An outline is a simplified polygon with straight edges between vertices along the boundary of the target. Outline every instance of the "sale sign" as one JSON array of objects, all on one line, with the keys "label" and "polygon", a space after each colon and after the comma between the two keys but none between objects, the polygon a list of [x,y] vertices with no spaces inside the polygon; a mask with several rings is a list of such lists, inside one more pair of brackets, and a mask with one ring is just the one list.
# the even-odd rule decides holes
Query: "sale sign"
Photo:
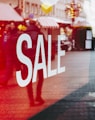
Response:
[{"label": "sale sign", "polygon": [[[33,77],[33,78],[32,82],[36,82],[37,75],[37,71],[41,69],[43,69],[44,77],[45,78],[53,76],[63,72],[65,72],[65,67],[61,67],[60,63],[61,61],[61,57],[65,55],[65,51],[62,51],[60,47],[61,45],[61,41],[60,37],[61,38],[59,34],[58,38],[58,59],[57,68],[55,70],[51,70],[51,46],[52,48],[51,43],[51,36],[48,36],[48,63],[47,67],[48,65],[48,71],[46,68],[46,63],[45,52],[43,36],[42,35],[38,35],[38,40],[36,48],[36,52],[35,57],[36,55],[34,63],[34,71],[32,67],[32,65],[33,67],[32,62],[28,57],[29,56],[25,56],[22,52],[22,45],[23,41],[26,41],[27,43],[28,49],[31,48],[32,48],[32,41],[29,35],[27,34],[23,34],[18,38],[17,43],[16,49],[17,53],[17,58],[18,56],[19,61],[26,65],[28,69],[28,72],[26,80],[23,80],[21,76],[21,70],[16,72],[16,76],[18,84],[22,87],[26,87],[29,83],[32,77]],[[39,61],[40,48],[41,50],[41,54],[42,62],[40,63],[38,63]],[[31,55],[32,57],[32,54]]]},{"label": "sale sign", "polygon": [[[95,118],[95,84],[95,54],[94,50],[95,50],[94,34],[95,30],[94,21],[94,15],[90,13],[94,13],[94,0],[89,1],[85,0],[84,5],[85,12],[83,12],[81,16],[72,23],[68,17],[65,13],[65,9],[66,5],[71,5],[71,7],[75,7],[76,11],[77,1],[51,0],[12,0],[0,0],[0,120],[90,120]],[[86,17],[90,24],[84,24]],[[83,19],[79,18],[83,16]],[[81,4],[81,0],[79,3]]]}]

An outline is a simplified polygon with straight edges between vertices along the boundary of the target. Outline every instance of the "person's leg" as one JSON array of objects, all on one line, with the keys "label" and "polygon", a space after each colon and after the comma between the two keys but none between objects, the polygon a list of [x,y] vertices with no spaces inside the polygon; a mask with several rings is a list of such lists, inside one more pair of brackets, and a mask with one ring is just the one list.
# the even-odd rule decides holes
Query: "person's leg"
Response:
[{"label": "person's leg", "polygon": [[34,102],[33,91],[32,84],[32,80],[27,86],[27,91],[30,104],[30,106],[34,106],[35,105]]},{"label": "person's leg", "polygon": [[42,104],[43,102],[44,104],[44,100],[42,98],[42,88],[44,79],[43,76],[43,70],[39,70],[38,73],[38,80],[37,87],[37,91],[36,96],[37,94],[36,98],[36,102],[37,101]]},{"label": "person's leg", "polygon": [[8,82],[12,76],[13,74],[13,68],[14,64],[13,66],[13,61],[12,57],[11,57],[7,55],[6,60],[5,73],[3,79],[2,77],[2,81],[0,81],[0,84],[4,86],[7,86]]},{"label": "person's leg", "polygon": [[[34,106],[34,101],[33,92],[32,79],[31,82],[26,86],[27,92],[28,97],[30,106]],[[26,79],[27,75],[28,75],[28,71],[26,66],[22,64],[19,66],[21,66],[22,78],[25,79]]]}]

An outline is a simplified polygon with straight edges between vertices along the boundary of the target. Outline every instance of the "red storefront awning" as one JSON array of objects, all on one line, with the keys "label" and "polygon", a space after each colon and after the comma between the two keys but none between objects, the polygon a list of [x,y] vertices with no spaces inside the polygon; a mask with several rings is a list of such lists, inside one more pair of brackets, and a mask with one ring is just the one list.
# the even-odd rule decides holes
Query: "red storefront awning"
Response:
[{"label": "red storefront awning", "polygon": [[51,18],[49,18],[45,16],[46,17],[39,17],[37,20],[41,27],[46,28],[59,28],[59,26],[56,21]]}]

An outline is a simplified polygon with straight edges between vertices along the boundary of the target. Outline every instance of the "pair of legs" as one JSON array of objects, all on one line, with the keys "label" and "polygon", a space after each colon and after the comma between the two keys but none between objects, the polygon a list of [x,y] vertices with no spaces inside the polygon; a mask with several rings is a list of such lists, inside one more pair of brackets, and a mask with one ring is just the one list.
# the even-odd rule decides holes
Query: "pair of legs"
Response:
[{"label": "pair of legs", "polygon": [[43,104],[44,102],[44,100],[42,98],[42,88],[44,79],[43,76],[43,70],[39,70],[38,73],[38,79],[36,89],[36,99],[34,100],[33,91],[33,87],[32,83],[33,85],[32,81],[28,84],[27,89],[27,91],[30,103],[31,106],[35,105],[35,101],[39,103],[37,104]]},{"label": "pair of legs", "polygon": [[[12,76],[14,71],[14,67],[17,71],[19,69],[20,65],[16,58],[16,55],[12,54],[6,54],[5,60],[6,58],[5,62],[5,66],[4,70],[5,68],[5,73],[3,79],[2,77],[2,81],[0,81],[0,84],[4,86],[5,86],[9,83],[7,82],[14,76]],[[7,53],[7,52],[6,51],[6,53]]]}]

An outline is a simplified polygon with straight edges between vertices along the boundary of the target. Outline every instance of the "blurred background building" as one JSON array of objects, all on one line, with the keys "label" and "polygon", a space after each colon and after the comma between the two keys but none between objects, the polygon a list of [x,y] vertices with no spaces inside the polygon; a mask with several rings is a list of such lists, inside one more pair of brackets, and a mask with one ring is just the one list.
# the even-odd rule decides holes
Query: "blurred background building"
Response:
[{"label": "blurred background building", "polygon": [[[26,18],[30,15],[28,14],[33,14],[34,16],[34,18],[38,18],[40,16],[51,16],[61,19],[61,20],[66,19],[70,19],[66,14],[65,10],[66,8],[66,4],[69,4],[73,1],[76,3],[74,4],[80,4],[82,9],[83,5],[82,7],[83,3],[84,0],[60,0],[56,3],[58,4],[51,6],[53,7],[51,13],[50,11],[47,15],[46,13],[42,11],[41,6],[41,1],[39,0],[0,0],[0,2],[8,3],[9,4],[14,8],[16,8],[17,11],[25,18]],[[85,17],[85,15],[83,11],[78,15],[81,17]]]},{"label": "blurred background building", "polygon": [[[58,0],[57,4],[51,6],[50,11],[51,12],[44,11],[42,8],[42,4],[40,0],[0,0],[0,2],[6,3],[11,5],[22,17],[26,20],[30,17],[37,20],[37,23],[38,21],[40,25],[43,33],[44,33],[47,40],[47,35],[50,34],[52,35],[52,38],[55,42],[57,39],[57,35],[60,34],[64,34],[61,32],[63,28],[64,30],[64,24],[70,24],[74,27],[73,28],[82,26],[88,27],[89,25],[86,20],[86,13],[85,13],[83,8],[84,6],[84,1],[90,1],[88,0]],[[84,30],[85,32],[84,37],[82,41],[83,41],[82,49],[83,47],[84,49],[85,39],[84,41],[86,34],[86,30]],[[58,24],[59,25],[55,24],[54,25],[54,21],[50,19],[47,19],[47,17],[50,17],[54,19]],[[44,20],[38,19],[43,16],[44,16],[45,19]],[[76,40],[76,41],[80,41],[81,44],[82,42],[80,40]],[[92,43],[90,41],[90,46],[91,46]],[[80,44],[78,42],[76,43]],[[83,36],[83,35],[79,35],[82,36]],[[78,38],[73,38],[76,39]],[[78,33],[80,34],[80,32]],[[90,48],[92,47],[88,47]]]}]

